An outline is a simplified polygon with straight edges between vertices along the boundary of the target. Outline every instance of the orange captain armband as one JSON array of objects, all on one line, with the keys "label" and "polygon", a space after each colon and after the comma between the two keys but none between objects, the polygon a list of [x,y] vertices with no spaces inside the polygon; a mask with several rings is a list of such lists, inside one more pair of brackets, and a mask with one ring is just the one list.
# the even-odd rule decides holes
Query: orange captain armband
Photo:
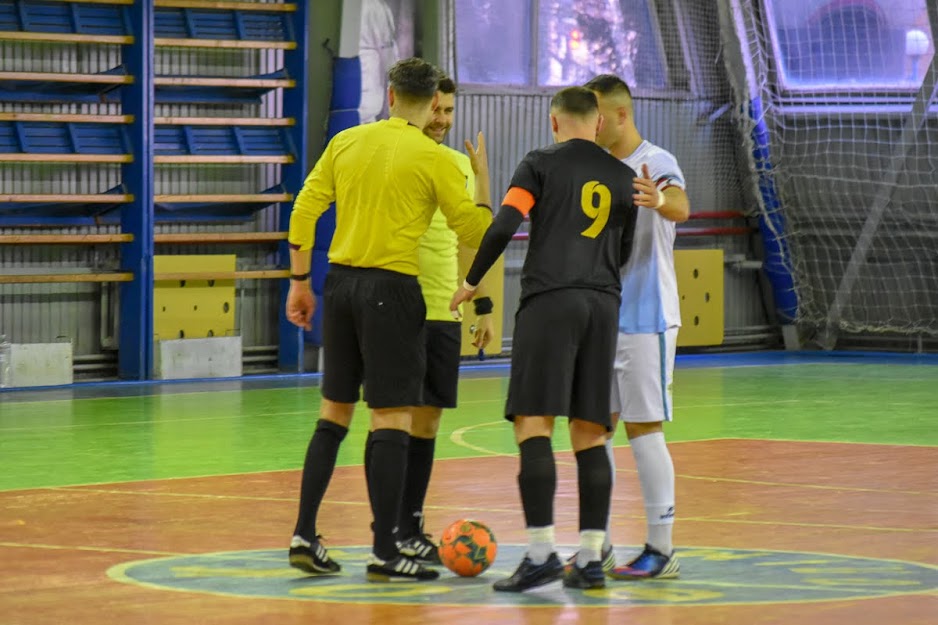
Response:
[{"label": "orange captain armband", "polygon": [[527,190],[519,187],[514,186],[509,188],[508,192],[502,202],[502,205],[513,207],[526,218],[535,203],[535,197]]}]

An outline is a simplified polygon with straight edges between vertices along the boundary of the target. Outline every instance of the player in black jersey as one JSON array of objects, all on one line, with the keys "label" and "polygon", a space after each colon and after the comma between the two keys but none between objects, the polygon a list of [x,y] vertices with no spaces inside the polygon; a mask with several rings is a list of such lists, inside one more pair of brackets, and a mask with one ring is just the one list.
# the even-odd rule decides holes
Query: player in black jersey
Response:
[{"label": "player in black jersey", "polygon": [[[551,121],[555,145],[528,153],[516,170],[497,217],[487,232],[463,285],[454,295],[450,310],[471,299],[473,289],[503,251],[527,215],[531,222],[529,247],[523,268],[521,300],[515,323],[506,418],[512,420],[520,452],[519,482],[529,541],[526,557],[511,577],[494,583],[495,590],[518,592],[563,578],[566,587],[597,588],[605,586],[600,556],[610,499],[611,471],[604,444],[610,428],[609,401],[621,289],[620,270],[629,256],[637,212],[632,200],[634,171],[593,142],[602,123],[595,94],[578,86],[558,91],[551,103]],[[553,500],[556,487],[556,470],[551,440],[555,416],[567,415],[578,468],[580,547],[576,565],[566,575],[554,548]]]}]

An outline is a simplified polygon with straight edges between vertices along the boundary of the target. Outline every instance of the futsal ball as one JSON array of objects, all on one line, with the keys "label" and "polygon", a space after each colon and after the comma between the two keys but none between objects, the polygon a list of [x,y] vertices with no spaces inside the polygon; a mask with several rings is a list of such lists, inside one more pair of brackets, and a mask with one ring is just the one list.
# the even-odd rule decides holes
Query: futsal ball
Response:
[{"label": "futsal ball", "polygon": [[474,577],[485,571],[494,562],[497,551],[497,543],[493,533],[486,525],[478,521],[463,519],[453,523],[443,532],[439,549],[439,553],[442,563],[451,571],[462,577]]}]

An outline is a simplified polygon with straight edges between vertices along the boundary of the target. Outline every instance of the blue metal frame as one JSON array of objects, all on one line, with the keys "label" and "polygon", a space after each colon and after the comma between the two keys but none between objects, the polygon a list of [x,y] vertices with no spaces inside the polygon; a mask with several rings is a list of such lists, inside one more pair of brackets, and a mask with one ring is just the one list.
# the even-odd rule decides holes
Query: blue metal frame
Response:
[{"label": "blue metal frame", "polygon": [[154,105],[153,83],[154,79],[154,10],[152,0],[135,0],[128,12],[134,35],[134,44],[122,47],[123,60],[130,74],[134,76],[134,83],[123,86],[122,113],[134,116],[129,131],[133,161],[121,168],[126,189],[134,196],[134,201],[121,208],[121,232],[134,235],[133,241],[121,245],[121,270],[134,272],[134,281],[120,284],[120,308],[118,372],[121,379],[143,380],[151,378],[153,366],[153,292],[154,216],[153,193],[154,163],[153,159]]},{"label": "blue metal frame", "polygon": [[[283,116],[294,118],[295,123],[290,129],[290,135],[295,151],[294,163],[282,167],[282,182],[287,192],[296,196],[302,188],[307,173],[308,125],[308,87],[309,7],[307,2],[296,2],[297,10],[291,14],[292,31],[297,44],[296,49],[283,52],[286,74],[295,81],[295,88],[285,89],[283,95]],[[281,282],[279,322],[279,369],[286,372],[301,372],[303,368],[303,331],[288,321],[283,313],[288,289],[288,280]],[[288,231],[292,207],[291,203],[281,203],[279,207],[279,230]],[[286,242],[282,242],[278,250],[281,265],[289,267],[289,248]]]},{"label": "blue metal frame", "polygon": [[786,224],[781,204],[776,189],[770,152],[770,135],[765,120],[765,114],[761,98],[755,97],[750,103],[750,116],[755,123],[752,131],[753,155],[759,180],[759,188],[764,204],[764,211],[758,216],[765,254],[763,268],[771,284],[778,321],[782,324],[792,324],[797,317],[798,309],[798,300],[792,268],[791,254],[786,239]]}]

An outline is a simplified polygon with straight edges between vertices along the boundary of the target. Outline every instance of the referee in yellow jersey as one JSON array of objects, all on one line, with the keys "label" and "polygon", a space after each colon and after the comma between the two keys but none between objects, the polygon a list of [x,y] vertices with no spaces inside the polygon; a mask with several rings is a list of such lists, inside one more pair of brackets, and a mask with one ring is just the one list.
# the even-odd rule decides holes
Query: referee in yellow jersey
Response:
[{"label": "referee in yellow jersey", "polygon": [[[423,531],[423,508],[433,467],[435,444],[443,410],[456,408],[463,325],[452,317],[449,307],[454,287],[459,285],[459,276],[467,273],[477,250],[459,246],[456,234],[449,228],[443,214],[437,210],[419,245],[419,280],[427,309],[425,338],[427,365],[422,406],[414,408],[408,454],[407,476],[397,533],[401,553],[415,559],[422,564],[440,565],[437,546]],[[474,192],[476,202],[491,204],[484,140],[480,132],[478,154],[467,144],[470,156],[451,148],[445,148],[465,176],[467,192]],[[442,145],[454,122],[456,85],[450,77],[442,77],[437,88],[439,96],[430,122],[423,132],[437,143]],[[484,348],[494,336],[493,303],[483,279],[474,294],[473,306],[475,315],[473,345],[480,349]]]},{"label": "referee in yellow jersey", "polygon": [[465,177],[445,149],[423,134],[437,101],[438,69],[421,59],[412,58],[397,63],[388,71],[390,119],[350,128],[332,138],[297,197],[290,222],[291,284],[286,303],[286,315],[294,325],[309,328],[317,304],[308,280],[316,221],[336,201],[336,228],[328,255],[331,266],[324,287],[323,330],[324,367],[320,418],[307,450],[302,479],[299,515],[289,554],[291,565],[312,574],[335,574],[341,569],[322,546],[316,530],[316,516],[333,470],[339,445],[347,433],[361,386],[371,413],[370,465],[367,478],[374,519],[374,546],[366,568],[369,581],[434,580],[439,574],[398,553],[394,532],[404,486],[412,408],[421,404],[426,362],[424,339],[426,310],[418,281],[418,243],[438,207],[463,244],[476,249],[492,219],[490,208],[477,206],[467,194]]}]

